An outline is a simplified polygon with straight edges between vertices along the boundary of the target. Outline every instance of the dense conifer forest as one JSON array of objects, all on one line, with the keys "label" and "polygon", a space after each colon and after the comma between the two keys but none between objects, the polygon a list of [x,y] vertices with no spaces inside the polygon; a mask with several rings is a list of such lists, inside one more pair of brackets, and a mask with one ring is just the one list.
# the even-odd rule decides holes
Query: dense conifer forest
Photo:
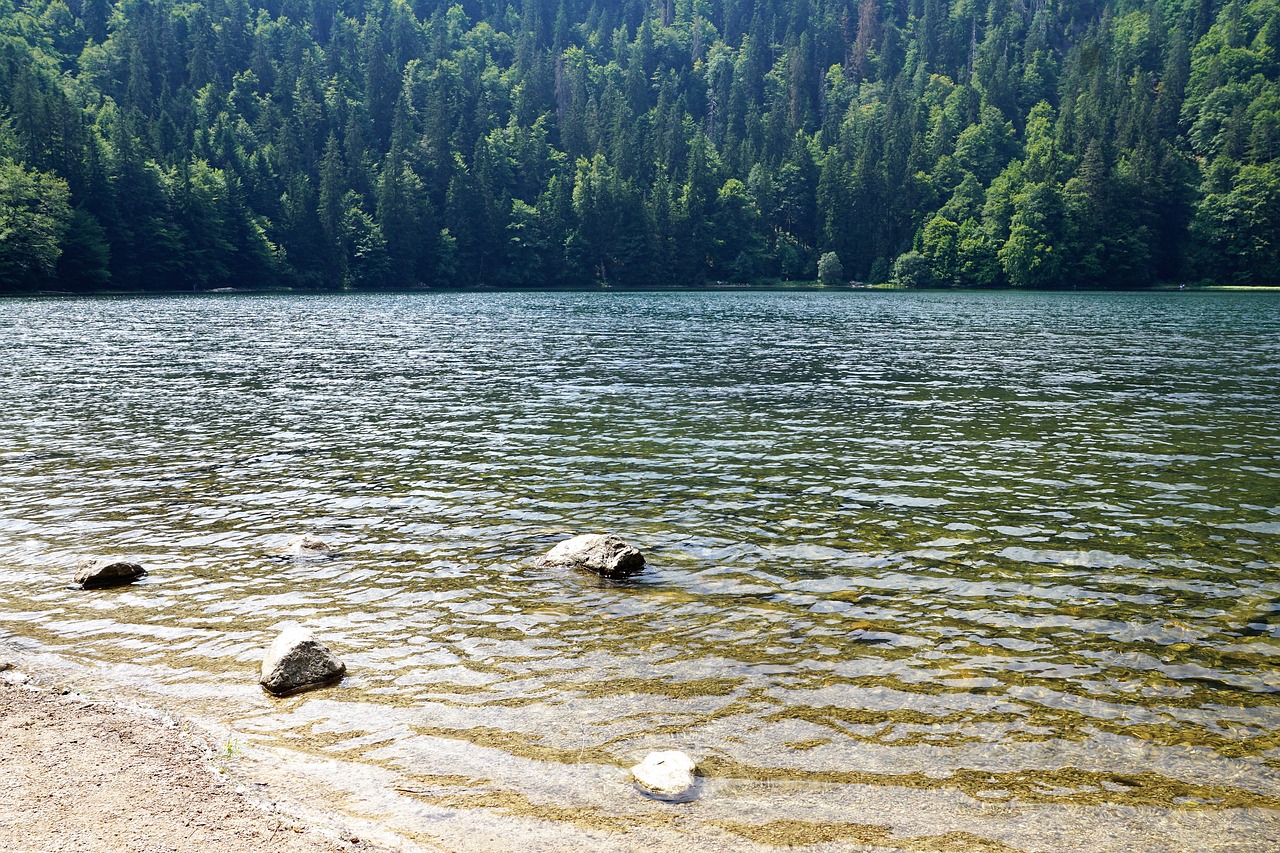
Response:
[{"label": "dense conifer forest", "polygon": [[1141,287],[1160,281],[1280,284],[1280,0],[465,0],[0,0],[0,291],[199,290],[227,287],[640,286],[817,279],[848,280],[940,287]]}]

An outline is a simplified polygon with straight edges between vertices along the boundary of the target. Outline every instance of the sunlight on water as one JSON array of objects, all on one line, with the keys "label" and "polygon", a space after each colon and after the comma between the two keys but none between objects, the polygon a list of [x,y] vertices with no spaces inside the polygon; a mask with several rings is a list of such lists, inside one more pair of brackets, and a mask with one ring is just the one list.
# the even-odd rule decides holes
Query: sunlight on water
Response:
[{"label": "sunlight on water", "polygon": [[[0,641],[72,656],[113,679],[292,751],[304,773],[342,791],[346,808],[450,848],[632,850],[677,843],[682,849],[877,848],[936,850],[1259,850],[1280,842],[1280,307],[1274,294],[582,293],[190,298],[0,302]],[[286,619],[314,627],[346,661],[351,675],[336,688],[273,702],[255,686],[260,652]],[[645,549],[649,570],[627,584],[535,566],[532,560],[568,534],[613,530]],[[686,749],[706,776],[699,800],[676,807],[639,798],[624,771],[650,748]],[[68,584],[78,558],[115,552],[137,556],[152,574],[130,588],[84,594]],[[287,558],[282,545],[301,531],[324,537],[336,550],[327,558]]]}]

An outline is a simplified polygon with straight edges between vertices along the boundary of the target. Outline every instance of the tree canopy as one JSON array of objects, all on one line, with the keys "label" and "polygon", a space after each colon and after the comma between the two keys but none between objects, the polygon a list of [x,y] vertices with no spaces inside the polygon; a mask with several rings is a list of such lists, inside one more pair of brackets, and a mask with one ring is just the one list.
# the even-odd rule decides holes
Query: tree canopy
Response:
[{"label": "tree canopy", "polygon": [[945,287],[1131,287],[1172,280],[1278,284],[1280,261],[1280,0],[707,0],[0,0],[0,291],[197,290],[221,287],[640,286],[818,278],[820,258],[832,257],[843,279]]}]

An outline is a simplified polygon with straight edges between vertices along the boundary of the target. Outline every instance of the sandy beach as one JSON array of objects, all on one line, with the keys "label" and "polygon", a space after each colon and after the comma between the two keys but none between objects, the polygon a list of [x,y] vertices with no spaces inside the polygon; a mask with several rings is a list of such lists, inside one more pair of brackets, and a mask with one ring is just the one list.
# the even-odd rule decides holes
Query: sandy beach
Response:
[{"label": "sandy beach", "polygon": [[389,849],[365,839],[339,822],[321,828],[295,816],[294,804],[242,772],[225,744],[221,749],[193,724],[157,711],[111,699],[85,696],[55,684],[36,683],[11,663],[0,663],[0,780],[0,848],[9,851],[129,851],[133,853],[200,850],[235,851],[295,851],[309,853]]}]

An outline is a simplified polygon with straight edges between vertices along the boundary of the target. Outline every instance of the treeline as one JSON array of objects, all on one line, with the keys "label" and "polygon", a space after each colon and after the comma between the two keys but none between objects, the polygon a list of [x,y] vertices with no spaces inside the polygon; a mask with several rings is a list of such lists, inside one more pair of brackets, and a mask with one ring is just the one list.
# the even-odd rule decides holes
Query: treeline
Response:
[{"label": "treeline", "polygon": [[1280,0],[465,0],[0,0],[0,290],[185,290],[235,286],[349,288],[487,284],[499,286],[654,285],[816,278],[819,259],[848,279],[919,286],[1134,287],[1161,281],[1280,284]]}]

